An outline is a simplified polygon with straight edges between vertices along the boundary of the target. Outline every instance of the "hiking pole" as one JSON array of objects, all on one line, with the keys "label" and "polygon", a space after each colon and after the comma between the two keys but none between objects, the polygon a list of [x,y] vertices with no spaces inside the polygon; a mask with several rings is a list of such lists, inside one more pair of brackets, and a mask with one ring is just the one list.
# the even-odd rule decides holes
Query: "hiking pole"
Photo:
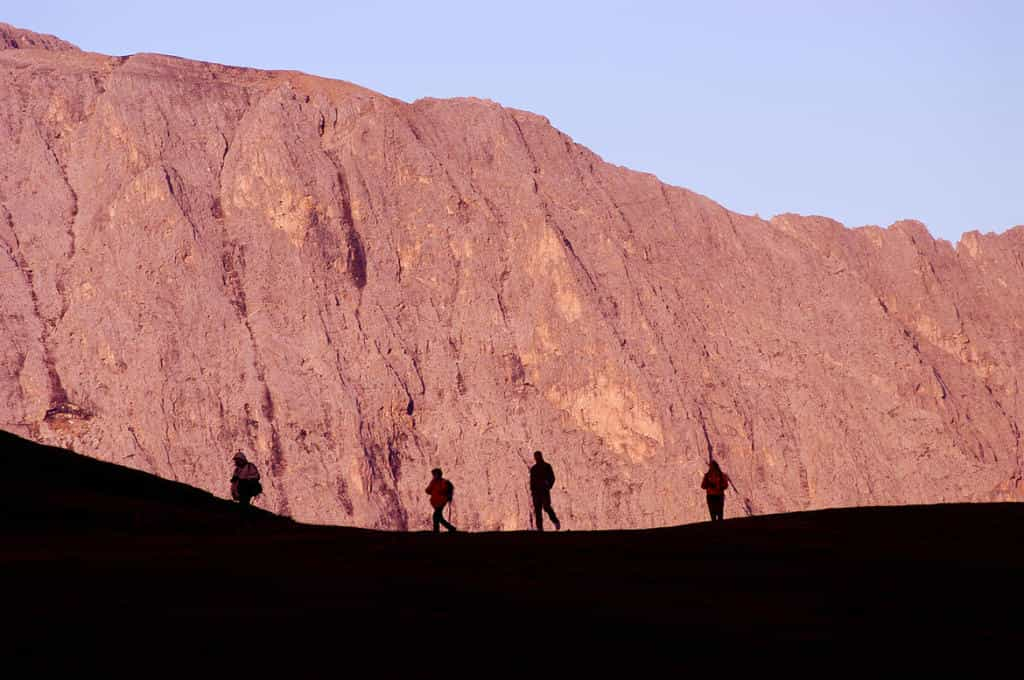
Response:
[{"label": "hiking pole", "polygon": [[736,493],[736,494],[742,498],[746,514],[748,517],[753,516],[753,512],[752,505],[749,499],[742,494],[735,485],[731,478],[729,478],[729,484]]},{"label": "hiking pole", "polygon": [[[532,504],[532,489],[528,480],[527,485],[527,495],[529,511],[528,512],[528,526],[531,531],[535,529],[534,514]],[[530,465],[528,461],[517,448],[516,452],[521,461],[527,468],[529,471]]]},{"label": "hiking pole", "polygon": [[523,456],[521,452],[517,450],[516,452],[522,463],[528,468],[530,467],[530,464],[527,459]]}]

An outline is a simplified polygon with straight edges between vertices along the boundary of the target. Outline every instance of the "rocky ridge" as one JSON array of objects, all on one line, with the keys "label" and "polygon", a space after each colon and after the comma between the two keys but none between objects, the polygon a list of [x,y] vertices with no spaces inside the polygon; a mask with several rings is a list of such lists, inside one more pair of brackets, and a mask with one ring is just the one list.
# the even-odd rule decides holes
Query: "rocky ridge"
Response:
[{"label": "rocky ridge", "polygon": [[536,115],[476,99],[398,101],[352,84],[291,72],[264,72],[149,54],[113,57],[79,51],[64,40],[0,26],[0,428],[226,495],[231,452],[247,450],[265,474],[263,506],[301,520],[398,529],[425,529],[429,515],[423,491],[432,467],[440,465],[457,486],[454,522],[467,529],[523,529],[530,524],[525,464],[534,448],[543,450],[559,475],[553,501],[568,528],[660,527],[705,517],[698,486],[710,450],[737,482],[726,516],[851,505],[1017,500],[1022,488],[1024,227],[997,235],[968,232],[957,245],[934,239],[920,222],[848,229],[828,218],[781,215],[768,220],[733,213],[703,196],[605,162]]}]

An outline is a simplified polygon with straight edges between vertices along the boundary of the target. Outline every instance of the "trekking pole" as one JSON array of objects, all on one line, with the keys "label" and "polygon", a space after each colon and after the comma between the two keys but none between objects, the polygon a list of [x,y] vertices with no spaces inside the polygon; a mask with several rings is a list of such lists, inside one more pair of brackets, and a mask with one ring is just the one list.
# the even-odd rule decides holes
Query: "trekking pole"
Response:
[{"label": "trekking pole", "polygon": [[753,516],[753,510],[752,505],[749,499],[742,494],[735,485],[731,478],[729,478],[729,484],[736,493],[738,495],[742,498],[745,512],[748,517]]},{"label": "trekking pole", "polygon": [[[527,485],[527,497],[529,506],[528,517],[528,526],[531,531],[535,529],[532,504],[532,490],[528,480]],[[516,452],[521,461],[529,471],[530,465],[527,459],[523,457],[523,455],[517,448]]]}]

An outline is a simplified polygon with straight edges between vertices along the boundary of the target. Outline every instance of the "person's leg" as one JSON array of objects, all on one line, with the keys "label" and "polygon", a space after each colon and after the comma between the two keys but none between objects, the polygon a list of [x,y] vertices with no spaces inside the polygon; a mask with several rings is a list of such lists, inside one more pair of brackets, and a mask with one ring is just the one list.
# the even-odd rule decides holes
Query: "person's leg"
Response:
[{"label": "person's leg", "polygon": [[456,528],[450,523],[444,519],[443,507],[438,510],[438,515],[441,526],[442,524],[446,529],[447,531],[452,532],[456,531]]},{"label": "person's leg", "polygon": [[713,521],[719,521],[723,519],[723,508],[724,496],[720,495],[713,495],[708,496],[709,508],[710,508]]},{"label": "person's leg", "polygon": [[533,503],[535,518],[535,527],[537,531],[544,532],[543,523],[543,499],[536,495],[533,498]]},{"label": "person's leg", "polygon": [[550,499],[549,497],[544,505],[544,509],[547,513],[555,527],[558,531],[560,528],[560,523],[551,505]]},{"label": "person's leg", "polygon": [[253,519],[252,514],[252,509],[250,505],[251,497],[242,491],[238,497],[239,519],[237,531],[242,532],[246,531],[251,527]]},{"label": "person's leg", "polygon": [[433,519],[433,532],[439,532],[440,524],[443,520],[442,513],[444,507],[434,508]]}]

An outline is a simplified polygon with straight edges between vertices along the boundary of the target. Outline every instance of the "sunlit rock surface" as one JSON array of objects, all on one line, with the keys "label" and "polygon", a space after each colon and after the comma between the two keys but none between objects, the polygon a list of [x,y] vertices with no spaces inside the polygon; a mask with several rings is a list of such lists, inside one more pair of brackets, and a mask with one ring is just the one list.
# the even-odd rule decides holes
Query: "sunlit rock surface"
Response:
[{"label": "sunlit rock surface", "polygon": [[1014,500],[1022,495],[1024,227],[997,236],[967,233],[958,245],[933,239],[917,221],[849,230],[828,218],[780,215],[768,221],[730,212],[707,198],[602,160],[536,115],[476,99],[398,101],[352,84],[291,72],[265,72],[145,54],[116,58],[80,51],[62,40],[0,25],[0,427],[227,495],[231,453],[244,449],[265,475],[262,507],[306,521],[423,530],[431,515],[424,489],[436,465],[457,487],[452,520],[463,529],[524,529],[530,522],[527,464],[540,448],[558,475],[553,501],[566,529],[649,527],[695,521],[707,515],[699,487],[710,447],[737,485],[726,505],[726,516],[851,505]]}]

